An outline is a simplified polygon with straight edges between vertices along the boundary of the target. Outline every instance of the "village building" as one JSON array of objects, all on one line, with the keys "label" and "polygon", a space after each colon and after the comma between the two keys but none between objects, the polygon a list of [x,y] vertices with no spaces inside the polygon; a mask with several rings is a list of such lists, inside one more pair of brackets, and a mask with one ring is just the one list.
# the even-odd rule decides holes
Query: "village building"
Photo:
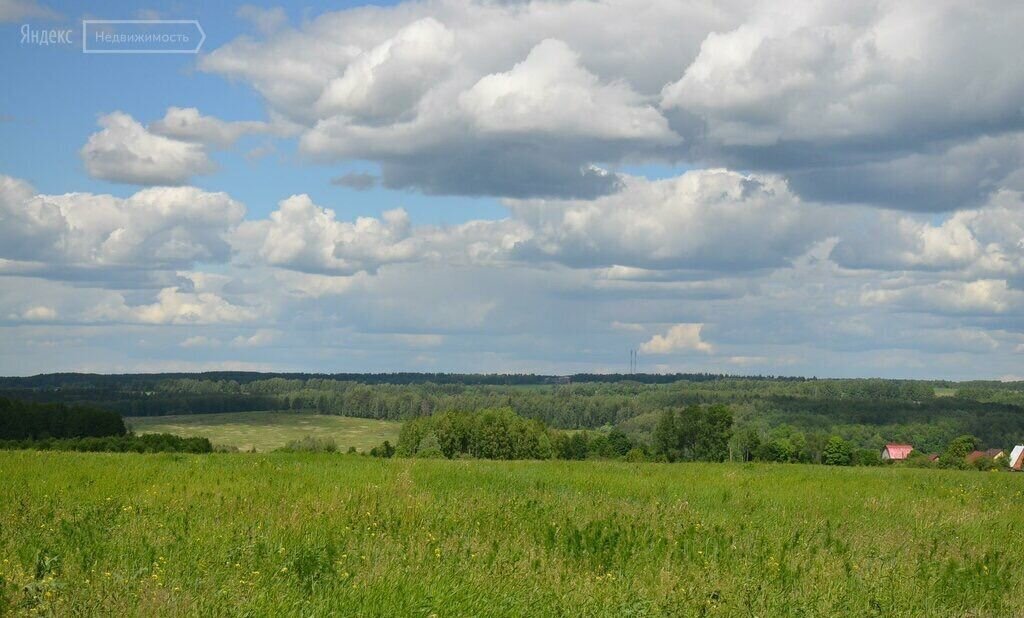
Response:
[{"label": "village building", "polygon": [[1024,469],[1024,445],[1017,445],[1012,449],[1009,462],[1010,470],[1021,471]]},{"label": "village building", "polygon": [[884,461],[902,461],[907,459],[913,450],[913,445],[892,443],[893,444],[886,444],[881,453],[881,459]]},{"label": "village building", "polygon": [[965,458],[968,464],[972,464],[978,460],[984,458],[990,459],[996,461],[1006,456],[1003,450],[996,448],[992,448],[984,451],[976,450],[968,454]]}]

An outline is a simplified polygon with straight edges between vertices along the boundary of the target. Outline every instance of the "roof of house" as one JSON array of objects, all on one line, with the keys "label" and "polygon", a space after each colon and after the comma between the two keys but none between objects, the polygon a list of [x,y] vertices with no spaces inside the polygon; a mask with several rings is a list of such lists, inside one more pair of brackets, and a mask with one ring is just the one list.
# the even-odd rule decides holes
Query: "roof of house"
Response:
[{"label": "roof of house", "polygon": [[1005,455],[1004,450],[997,448],[991,448],[984,451],[985,456],[991,458],[995,458],[1001,455]]},{"label": "roof of house", "polygon": [[986,453],[979,450],[975,450],[965,456],[965,460],[969,463],[973,463],[979,459],[986,457]]},{"label": "roof of house", "polygon": [[937,461],[940,457],[938,453],[932,453],[927,456],[928,461]]},{"label": "roof of house", "polygon": [[912,445],[906,444],[891,443],[885,445],[885,450],[888,451],[890,457],[894,459],[906,459],[913,450]]},{"label": "roof of house", "polygon": [[1010,461],[1010,466],[1016,470],[1021,470],[1024,465],[1024,445],[1016,445],[1011,452]]}]

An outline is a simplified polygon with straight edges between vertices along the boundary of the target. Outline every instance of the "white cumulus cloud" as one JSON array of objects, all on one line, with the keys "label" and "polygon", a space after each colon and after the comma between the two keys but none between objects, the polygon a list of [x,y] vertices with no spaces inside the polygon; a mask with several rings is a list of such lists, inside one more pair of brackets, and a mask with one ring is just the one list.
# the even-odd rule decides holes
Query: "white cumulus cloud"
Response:
[{"label": "white cumulus cloud", "polygon": [[666,120],[655,107],[647,103],[624,82],[600,83],[599,78],[580,65],[580,56],[564,42],[556,39],[547,39],[535,46],[526,57],[509,71],[483,77],[471,88],[460,95],[459,104],[468,114],[477,128],[485,132],[569,134],[609,139],[638,139],[674,143],[679,139],[670,129]]},{"label": "white cumulus cloud", "polygon": [[434,0],[377,9],[329,11],[294,27],[279,27],[264,38],[240,37],[202,57],[199,68],[250,84],[266,101],[272,112],[299,125],[302,152],[322,161],[369,160],[381,165],[383,185],[439,193],[525,197],[591,198],[617,191],[616,174],[590,174],[592,166],[643,160],[786,175],[794,192],[811,201],[872,203],[899,209],[941,211],[979,203],[1001,186],[1023,189],[1020,100],[1024,97],[1024,68],[1006,59],[1017,56],[1024,7],[1013,3],[878,2],[853,4],[839,0],[800,0],[786,4],[721,1],[628,0],[497,2]]},{"label": "white cumulus cloud", "polygon": [[201,145],[162,136],[151,132],[130,116],[122,112],[113,112],[99,118],[100,131],[92,135],[80,151],[80,155],[87,171],[93,177],[114,182],[145,185],[178,185],[186,183],[194,176],[213,172],[216,168]]},{"label": "white cumulus cloud", "polygon": [[155,187],[142,190],[125,199],[105,194],[71,193],[60,195],[39,194],[24,181],[0,175],[0,258],[42,262],[54,265],[89,267],[129,267],[137,269],[154,269],[186,266],[196,261],[227,261],[231,252],[224,235],[244,218],[245,207],[224,193],[210,193],[191,187]]},{"label": "white cumulus cloud", "polygon": [[352,222],[338,221],[334,211],[317,206],[308,195],[302,194],[281,201],[268,220],[246,222],[239,227],[233,242],[245,259],[258,260],[266,264],[312,273],[352,274],[364,270],[374,271],[381,264],[414,259],[420,256],[421,241],[410,234],[411,226],[407,213],[400,209],[385,212],[381,218],[361,217]]},{"label": "white cumulus cloud", "polygon": [[657,334],[640,346],[640,352],[647,354],[668,354],[687,351],[697,351],[705,353],[709,353],[713,351],[711,344],[702,340],[701,332],[704,325],[699,323],[684,323],[671,326],[664,334]]},{"label": "white cumulus cloud", "polygon": [[93,308],[85,315],[89,321],[97,321],[134,322],[146,324],[228,324],[252,321],[258,317],[258,311],[253,308],[235,305],[217,294],[210,292],[187,292],[175,286],[159,290],[155,302],[147,304],[128,304],[122,296]]},{"label": "white cumulus cloud", "polygon": [[149,125],[148,130],[153,133],[177,140],[206,144],[220,148],[228,148],[243,136],[255,134],[286,134],[288,129],[282,124],[278,126],[262,121],[227,121],[211,116],[201,114],[197,108],[168,107],[164,117]]}]

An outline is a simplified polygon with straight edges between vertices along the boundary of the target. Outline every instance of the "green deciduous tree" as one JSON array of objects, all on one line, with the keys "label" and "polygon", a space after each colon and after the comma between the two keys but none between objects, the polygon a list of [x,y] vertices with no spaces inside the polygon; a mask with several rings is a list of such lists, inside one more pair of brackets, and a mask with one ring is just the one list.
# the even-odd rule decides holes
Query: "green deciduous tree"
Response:
[{"label": "green deciduous tree", "polygon": [[847,466],[852,464],[852,450],[849,444],[842,438],[838,436],[832,436],[828,440],[822,453],[822,462],[827,465],[834,465]]},{"label": "green deciduous tree", "polygon": [[656,453],[671,461],[683,460],[690,461],[723,461],[728,457],[729,441],[732,436],[733,414],[728,407],[721,405],[693,406],[677,411],[670,409],[664,411],[656,427],[653,438]]}]

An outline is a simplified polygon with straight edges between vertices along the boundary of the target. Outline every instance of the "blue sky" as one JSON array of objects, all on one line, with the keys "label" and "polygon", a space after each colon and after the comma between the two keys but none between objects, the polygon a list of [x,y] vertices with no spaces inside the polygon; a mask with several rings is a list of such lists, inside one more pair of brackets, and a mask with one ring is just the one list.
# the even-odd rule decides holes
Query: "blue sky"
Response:
[{"label": "blue sky", "polygon": [[[1014,63],[1024,11],[993,2],[964,7],[892,2],[852,7],[840,2],[753,3],[614,0],[509,4],[480,2],[312,3],[297,7],[220,3],[85,3],[0,0],[0,347],[0,373],[233,368],[321,371],[617,371],[637,348],[647,370],[856,376],[1016,378],[1024,352],[1024,71]],[[82,19],[198,19],[207,37],[199,54],[82,54],[79,37]],[[73,29],[72,45],[41,46],[21,42],[23,29]]]}]

